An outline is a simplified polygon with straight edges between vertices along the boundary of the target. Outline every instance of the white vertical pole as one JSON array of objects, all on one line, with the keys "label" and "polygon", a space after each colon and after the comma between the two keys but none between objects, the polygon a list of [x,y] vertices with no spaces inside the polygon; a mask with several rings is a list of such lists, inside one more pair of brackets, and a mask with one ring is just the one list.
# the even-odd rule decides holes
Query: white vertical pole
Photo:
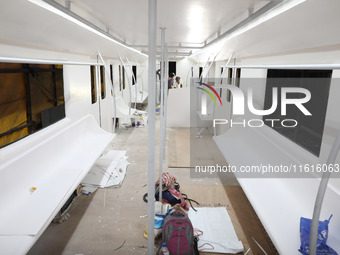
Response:
[{"label": "white vertical pole", "polygon": [[[168,72],[169,74],[168,65],[168,59],[167,50],[166,48],[164,53],[165,65],[165,69],[164,82],[165,86],[164,93],[164,131],[165,135],[164,139],[166,139],[166,134],[167,118],[167,104],[168,88]],[[165,151],[164,149],[163,154],[165,157]]]},{"label": "white vertical pole", "polygon": [[161,74],[160,89],[161,93],[160,114],[160,144],[159,148],[160,150],[159,157],[159,184],[160,182],[159,191],[159,201],[162,202],[162,184],[163,164],[164,159],[165,143],[165,115],[164,106],[165,108],[164,99],[164,92],[167,88],[166,86],[164,76],[165,78],[165,60],[164,56],[165,52],[165,28],[161,28]]},{"label": "white vertical pole", "polygon": [[[324,198],[327,188],[329,179],[331,175],[331,171],[328,171],[323,173],[320,183],[315,203],[314,208],[310,234],[310,250],[309,254],[312,255],[316,255],[317,253],[317,244],[318,234],[319,220],[322,206]],[[339,132],[335,140],[333,145],[326,163],[327,163],[328,166],[333,165],[339,152],[340,148],[340,132]]]},{"label": "white vertical pole", "polygon": [[156,0],[149,0],[149,9],[148,32],[148,48],[149,52],[148,65],[148,91],[149,95],[148,102],[148,255],[154,255],[154,224],[155,206],[154,202],[155,192],[155,127],[155,98],[156,76],[156,42],[157,36],[156,32],[157,16],[157,7]]}]

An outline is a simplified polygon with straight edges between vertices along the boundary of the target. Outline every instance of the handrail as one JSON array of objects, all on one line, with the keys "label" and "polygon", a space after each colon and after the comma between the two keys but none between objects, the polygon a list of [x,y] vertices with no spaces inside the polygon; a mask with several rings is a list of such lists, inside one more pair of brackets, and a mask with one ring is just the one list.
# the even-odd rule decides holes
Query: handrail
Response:
[{"label": "handrail", "polygon": [[[323,173],[320,183],[315,203],[314,207],[310,236],[310,250],[309,254],[312,255],[316,255],[317,247],[318,232],[319,220],[322,207],[322,205],[327,187],[327,186],[331,173],[332,172],[328,171]],[[335,140],[327,161],[327,165],[332,165],[335,161],[337,156],[340,149],[340,132],[339,132]]]}]

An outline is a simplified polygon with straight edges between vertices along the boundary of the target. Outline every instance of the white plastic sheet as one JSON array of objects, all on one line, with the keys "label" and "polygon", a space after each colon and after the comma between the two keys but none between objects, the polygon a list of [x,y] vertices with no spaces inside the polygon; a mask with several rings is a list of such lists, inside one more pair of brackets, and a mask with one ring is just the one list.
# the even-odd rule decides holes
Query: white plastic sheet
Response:
[{"label": "white plastic sheet", "polygon": [[196,208],[197,212],[191,209],[190,209],[188,214],[194,228],[201,230],[204,234],[199,237],[198,247],[206,243],[211,245],[215,248],[212,250],[208,250],[209,246],[205,244],[200,250],[205,252],[222,253],[230,253],[235,254],[244,250],[243,245],[241,241],[239,241],[228,213],[225,207],[204,207],[200,208]]},{"label": "white plastic sheet", "polygon": [[96,162],[82,182],[85,186],[89,185],[93,187],[94,186],[102,188],[113,186],[120,186],[125,178],[127,165],[128,165],[126,154],[126,151],[109,150],[106,154],[102,155]]}]

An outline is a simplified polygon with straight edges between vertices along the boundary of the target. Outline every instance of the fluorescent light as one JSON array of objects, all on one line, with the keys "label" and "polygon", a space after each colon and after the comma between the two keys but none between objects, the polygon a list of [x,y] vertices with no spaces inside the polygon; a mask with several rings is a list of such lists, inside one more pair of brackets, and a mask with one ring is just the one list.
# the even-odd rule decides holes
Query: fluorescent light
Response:
[{"label": "fluorescent light", "polygon": [[42,0],[28,0],[28,1],[41,7],[58,15],[82,27],[88,30],[89,31],[94,33],[104,38],[121,46],[126,48],[127,49],[142,55],[148,57],[147,55],[141,52],[118,41],[105,34],[98,29],[95,28],[95,26],[89,26],[91,25],[85,23],[78,19],[72,16],[57,8]]},{"label": "fluorescent light", "polygon": [[37,59],[19,58],[4,57],[0,57],[0,62],[11,63],[21,63],[40,64],[60,64],[65,65],[63,64],[72,65],[92,65],[101,66],[104,65],[99,63],[81,62],[76,62],[68,61],[67,59],[61,60],[53,60]]},{"label": "fluorescent light", "polygon": [[210,51],[215,52],[219,52],[225,42],[250,30],[255,27],[279,15],[300,4],[306,1],[307,0],[288,0],[271,9],[262,15],[256,18],[245,25],[225,36],[222,35],[221,37],[217,38],[209,45],[208,45],[201,50],[196,51],[196,52],[188,57],[192,57],[205,51],[209,49]]},{"label": "fluorescent light", "polygon": [[187,19],[189,30],[187,36],[187,41],[195,42],[201,40],[202,28],[203,26],[204,28],[204,11],[203,7],[193,1],[192,0],[190,7],[188,11]]}]

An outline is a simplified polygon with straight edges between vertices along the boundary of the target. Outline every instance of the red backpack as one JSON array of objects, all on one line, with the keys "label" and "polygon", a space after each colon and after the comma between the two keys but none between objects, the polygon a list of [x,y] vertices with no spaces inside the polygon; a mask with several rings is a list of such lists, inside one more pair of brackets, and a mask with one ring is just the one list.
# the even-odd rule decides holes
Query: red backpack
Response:
[{"label": "red backpack", "polygon": [[163,243],[166,243],[170,254],[175,255],[194,255],[194,233],[192,224],[190,220],[186,214],[180,211],[174,211],[166,217],[164,223],[162,238]]}]

